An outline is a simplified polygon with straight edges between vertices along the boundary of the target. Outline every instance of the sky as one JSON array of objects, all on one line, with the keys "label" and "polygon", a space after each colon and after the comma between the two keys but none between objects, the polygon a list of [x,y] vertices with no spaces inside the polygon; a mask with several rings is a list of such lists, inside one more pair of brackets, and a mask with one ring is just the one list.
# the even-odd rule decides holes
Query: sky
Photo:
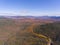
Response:
[{"label": "sky", "polygon": [[7,16],[19,16],[17,15],[22,16],[48,16],[46,15],[51,16],[60,16],[60,0],[0,0],[0,15]]}]

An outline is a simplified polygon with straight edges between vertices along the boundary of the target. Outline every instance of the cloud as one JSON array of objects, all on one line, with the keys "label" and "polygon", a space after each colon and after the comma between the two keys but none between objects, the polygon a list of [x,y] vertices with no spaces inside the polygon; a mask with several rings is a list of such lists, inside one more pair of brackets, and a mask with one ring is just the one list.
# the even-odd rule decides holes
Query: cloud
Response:
[{"label": "cloud", "polygon": [[12,11],[2,12],[1,11],[0,16],[60,16],[60,12],[45,12],[37,11],[33,11],[23,10],[19,10],[21,11],[16,12],[18,11]]}]

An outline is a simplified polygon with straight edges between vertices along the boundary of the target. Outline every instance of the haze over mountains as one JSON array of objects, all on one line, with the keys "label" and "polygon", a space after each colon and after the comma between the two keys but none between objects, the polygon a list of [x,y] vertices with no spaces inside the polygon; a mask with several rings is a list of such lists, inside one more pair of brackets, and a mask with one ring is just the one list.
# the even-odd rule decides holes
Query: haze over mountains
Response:
[{"label": "haze over mountains", "polygon": [[40,20],[40,19],[45,20],[49,20],[60,21],[60,16],[0,16],[0,20],[1,18],[5,18],[16,19],[29,19]]},{"label": "haze over mountains", "polygon": [[59,19],[60,17],[60,16],[0,16],[0,18],[39,18],[46,19],[50,18],[55,19]]}]

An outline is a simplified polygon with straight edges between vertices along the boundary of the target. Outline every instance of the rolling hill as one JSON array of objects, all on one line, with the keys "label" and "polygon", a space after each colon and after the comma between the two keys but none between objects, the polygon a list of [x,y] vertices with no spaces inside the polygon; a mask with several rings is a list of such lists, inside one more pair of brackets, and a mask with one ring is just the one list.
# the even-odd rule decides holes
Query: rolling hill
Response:
[{"label": "rolling hill", "polygon": [[[0,45],[60,45],[59,41],[60,43],[60,34],[59,36],[60,32],[60,17],[44,17],[46,16],[41,17],[37,17],[29,16],[31,17],[27,16],[19,16],[15,17],[17,16],[13,16],[7,17],[9,16],[5,17],[7,16],[4,16],[0,17]],[[53,41],[51,43],[46,40],[49,40],[50,39]]]}]

